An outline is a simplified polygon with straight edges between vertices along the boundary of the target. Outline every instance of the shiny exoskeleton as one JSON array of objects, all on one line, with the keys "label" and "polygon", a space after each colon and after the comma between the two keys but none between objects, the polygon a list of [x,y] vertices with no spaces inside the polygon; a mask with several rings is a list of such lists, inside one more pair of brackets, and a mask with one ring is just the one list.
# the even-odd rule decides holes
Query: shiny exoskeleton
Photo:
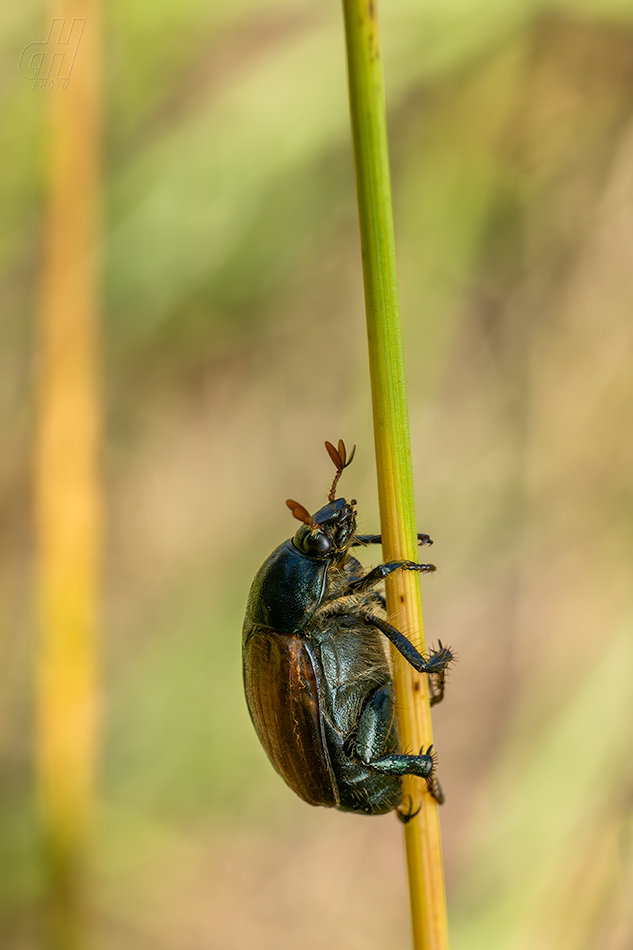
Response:
[{"label": "shiny exoskeleton", "polygon": [[[434,571],[435,566],[408,561],[391,561],[366,572],[350,552],[351,547],[381,542],[380,535],[356,535],[356,500],[335,499],[336,484],[344,468],[351,463],[355,450],[347,460],[345,445],[339,440],[338,449],[328,442],[324,443],[337,469],[327,504],[311,516],[303,506],[289,499],[287,505],[302,523],[294,537],[281,544],[262,565],[251,586],[243,629],[243,664],[246,699],[255,729],[275,769],[298,795],[308,803],[368,814],[383,814],[395,809],[403,822],[418,813],[402,806],[401,776],[409,774],[425,778],[430,793],[440,804],[444,800],[435,772],[432,748],[418,754],[404,754],[400,748],[395,716],[392,679],[381,636],[386,636],[413,668],[429,676],[432,704],[442,699],[446,669],[453,657],[449,649],[442,646],[428,656],[421,655],[403,634],[387,622],[384,597],[374,589],[381,580],[395,570]],[[427,535],[417,535],[421,544],[432,543]]]}]

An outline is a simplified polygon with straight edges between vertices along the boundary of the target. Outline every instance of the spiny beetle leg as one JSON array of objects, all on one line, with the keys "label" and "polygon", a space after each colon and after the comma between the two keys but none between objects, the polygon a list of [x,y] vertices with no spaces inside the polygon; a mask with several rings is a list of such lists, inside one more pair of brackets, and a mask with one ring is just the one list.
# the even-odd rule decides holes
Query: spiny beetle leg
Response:
[{"label": "spiny beetle leg", "polygon": [[424,671],[430,674],[441,673],[445,671],[449,663],[454,660],[454,656],[451,650],[443,645],[441,641],[438,641],[438,650],[430,652],[425,657],[427,669]]},{"label": "spiny beetle leg", "polygon": [[[394,695],[392,685],[376,688],[366,705],[360,718],[355,740],[355,752],[364,764],[377,771],[397,776],[409,774],[424,778],[430,793],[441,804],[444,799],[435,774],[436,759],[431,744],[424,753],[423,747],[418,755],[396,753],[384,754],[391,735],[394,716]],[[398,809],[398,817],[405,823],[415,817],[419,810],[414,813],[412,803],[407,811]]]},{"label": "spiny beetle leg", "polygon": [[[433,750],[432,744],[426,749],[426,755],[431,757],[433,762],[433,767],[429,774],[425,777],[427,788],[431,796],[441,805],[445,803],[445,797],[440,783],[437,777],[437,757]],[[420,750],[420,755],[423,755],[423,746]]]},{"label": "spiny beetle leg", "polygon": [[411,561],[393,561],[379,565],[373,569],[364,576],[350,583],[348,587],[343,591],[343,595],[363,592],[369,589],[395,571],[400,569],[414,571],[422,573],[433,573],[436,569],[435,565],[429,564],[421,564]]},{"label": "spiny beetle leg", "polygon": [[[351,546],[355,546],[373,544],[382,544],[382,538],[380,534],[377,535],[369,534],[367,535],[356,535],[353,540]],[[418,533],[417,538],[420,546],[425,545],[432,545],[433,541],[428,534]]]},{"label": "spiny beetle leg", "polygon": [[[430,705],[433,706],[441,702],[444,696],[447,668],[445,667],[429,673],[430,701]],[[429,665],[441,666],[441,658],[446,655],[447,649],[451,656],[451,662],[456,659],[454,653],[444,646],[440,640],[438,640],[438,651],[428,653],[426,658]]]},{"label": "spiny beetle leg", "polygon": [[433,706],[439,703],[443,700],[444,695],[447,671],[447,667],[443,665],[443,659],[450,653],[450,662],[453,662],[456,658],[454,653],[443,645],[440,639],[438,641],[438,650],[429,652],[426,657],[428,665],[437,667],[433,672],[429,671],[430,705]]},{"label": "spiny beetle leg", "polygon": [[423,656],[403,634],[385,620],[368,612],[364,617],[365,622],[376,627],[390,640],[401,654],[418,672],[433,675],[444,672],[453,658],[451,650],[447,647],[442,646],[440,650],[431,654],[427,657]]},{"label": "spiny beetle leg", "polygon": [[[429,672],[429,690],[430,706],[434,706],[442,701],[444,697],[446,677],[446,670],[444,669],[439,672]],[[376,591],[372,591],[367,595],[373,600],[378,603],[386,610],[387,605],[385,596],[381,593]],[[440,652],[436,655],[441,655],[441,651],[444,649],[441,641],[438,641]],[[427,662],[435,656],[432,652],[426,656]],[[452,659],[456,659],[453,654]]]},{"label": "spiny beetle leg", "polygon": [[423,778],[428,781],[431,777],[434,769],[434,761],[433,756],[427,753],[418,755],[399,753],[392,753],[364,763],[377,771],[396,776],[413,775]]},{"label": "spiny beetle leg", "polygon": [[[429,689],[430,707],[440,703],[444,699],[446,676],[446,668],[436,672],[427,671],[429,676]],[[428,653],[425,658],[427,662],[437,665],[438,658],[446,655],[442,642],[438,641],[439,651]],[[373,600],[378,603],[386,610],[387,605],[385,596],[381,593],[376,591],[372,591],[367,595]],[[454,655],[451,650],[451,661],[455,659]]]}]

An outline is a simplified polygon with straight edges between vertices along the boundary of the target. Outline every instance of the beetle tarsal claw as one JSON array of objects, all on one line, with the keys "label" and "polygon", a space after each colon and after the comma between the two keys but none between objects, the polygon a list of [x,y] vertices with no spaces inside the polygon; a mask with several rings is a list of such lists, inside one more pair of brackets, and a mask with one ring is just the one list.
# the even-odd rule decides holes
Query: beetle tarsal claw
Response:
[{"label": "beetle tarsal claw", "polygon": [[434,767],[429,776],[425,779],[428,791],[433,799],[440,805],[444,804],[445,800],[445,796],[443,790],[436,773],[435,769]]},{"label": "beetle tarsal claw", "polygon": [[396,814],[398,819],[402,824],[406,824],[414,818],[420,813],[422,807],[421,803],[415,811],[412,796],[407,796],[408,800],[408,804],[405,809],[404,802],[396,808]]}]

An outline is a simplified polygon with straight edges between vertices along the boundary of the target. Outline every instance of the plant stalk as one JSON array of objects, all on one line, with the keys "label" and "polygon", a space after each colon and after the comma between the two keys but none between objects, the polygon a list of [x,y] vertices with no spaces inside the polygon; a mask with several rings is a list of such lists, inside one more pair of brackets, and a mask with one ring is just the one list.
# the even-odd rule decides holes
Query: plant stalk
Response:
[{"label": "plant stalk", "polygon": [[[348,66],[352,130],[354,145],[366,308],[381,526],[384,560],[418,560],[417,537],[410,444],[391,195],[383,78],[375,0],[343,0]],[[422,806],[419,815],[404,827],[409,880],[414,942],[415,950],[448,950],[446,905],[437,802],[429,795],[422,780],[407,776],[403,781],[403,796]],[[402,748],[417,751],[432,744],[428,682],[394,651],[395,686]],[[387,606],[390,622],[407,635],[420,651],[424,651],[424,642],[419,574],[400,570],[386,579]]]},{"label": "plant stalk", "polygon": [[99,0],[53,0],[47,11],[53,19],[47,52],[40,71],[52,85],[32,93],[46,99],[46,190],[41,311],[38,329],[37,404],[34,483],[37,555],[39,635],[36,664],[36,725],[35,746],[38,803],[42,831],[46,915],[44,945],[51,950],[82,950],[86,946],[85,895],[92,818],[98,718],[97,651],[98,578],[101,541],[102,494],[98,468],[101,423],[98,377],[98,354],[99,114],[98,64]]}]

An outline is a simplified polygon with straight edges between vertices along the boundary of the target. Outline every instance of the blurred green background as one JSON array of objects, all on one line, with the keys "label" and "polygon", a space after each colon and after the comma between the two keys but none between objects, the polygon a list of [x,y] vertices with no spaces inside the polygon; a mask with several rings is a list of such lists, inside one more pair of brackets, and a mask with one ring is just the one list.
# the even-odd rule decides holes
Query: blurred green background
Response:
[{"label": "blurred green background", "polygon": [[[378,524],[354,175],[350,141],[341,10],[337,3],[175,0],[114,2],[105,7],[103,364],[106,431],[103,459],[107,509],[102,650],[104,721],[90,927],[98,950],[237,950],[244,947],[407,948],[410,937],[401,832],[392,816],[373,820],[308,808],[275,776],[250,726],[241,688],[240,630],[249,581],[271,549],[295,530],[283,500],[294,496],[312,510],[323,502],[332,474],[322,440],[357,442],[356,460],[340,486],[358,499],[364,531]],[[438,574],[422,580],[428,639],[450,643],[459,656],[444,703],[433,713],[441,777],[448,799],[442,817],[453,950],[629,950],[633,945],[633,665],[632,620],[633,4],[616,0],[392,2],[381,4],[381,22],[419,527],[432,535]],[[0,948],[35,950],[42,885],[33,792],[32,668],[35,645],[31,489],[36,293],[41,254],[44,90],[34,90],[17,68],[21,49],[47,33],[46,11],[30,1],[2,7],[0,242]]]}]

